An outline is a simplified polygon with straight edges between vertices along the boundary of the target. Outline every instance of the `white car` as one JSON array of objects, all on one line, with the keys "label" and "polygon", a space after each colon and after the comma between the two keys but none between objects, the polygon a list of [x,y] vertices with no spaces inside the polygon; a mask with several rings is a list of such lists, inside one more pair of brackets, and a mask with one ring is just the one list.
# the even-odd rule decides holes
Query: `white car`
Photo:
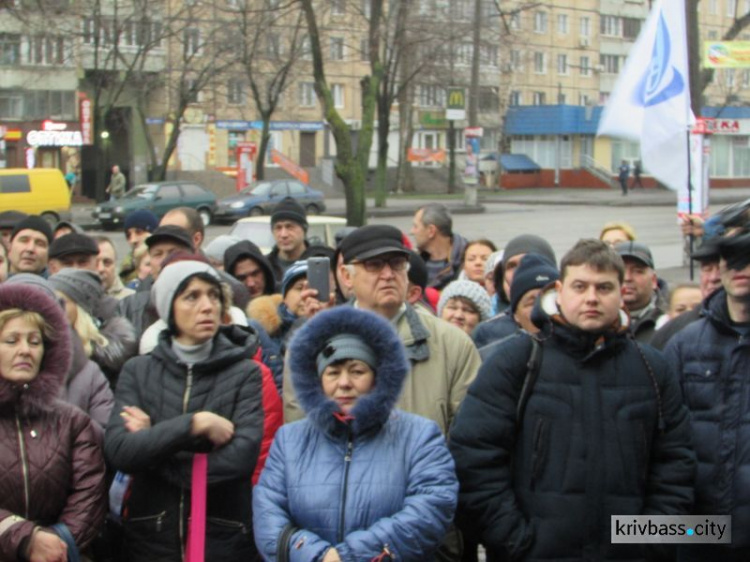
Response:
[{"label": "white car", "polygon": [[[228,234],[245,240],[249,240],[256,244],[264,254],[269,253],[275,244],[270,223],[271,217],[266,215],[240,219],[233,226]],[[310,245],[324,245],[335,249],[335,233],[346,226],[346,218],[316,215],[307,217],[308,224],[307,239]]]}]

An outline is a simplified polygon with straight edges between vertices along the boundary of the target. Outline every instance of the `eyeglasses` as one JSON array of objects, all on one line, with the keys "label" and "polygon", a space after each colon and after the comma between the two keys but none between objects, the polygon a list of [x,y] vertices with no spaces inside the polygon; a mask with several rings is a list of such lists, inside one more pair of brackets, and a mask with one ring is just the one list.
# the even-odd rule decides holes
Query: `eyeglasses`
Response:
[{"label": "eyeglasses", "polygon": [[391,257],[377,257],[361,261],[351,262],[356,265],[362,265],[367,272],[374,273],[379,273],[388,265],[392,271],[397,272],[408,271],[409,267],[409,262],[407,258],[403,256],[393,256]]}]

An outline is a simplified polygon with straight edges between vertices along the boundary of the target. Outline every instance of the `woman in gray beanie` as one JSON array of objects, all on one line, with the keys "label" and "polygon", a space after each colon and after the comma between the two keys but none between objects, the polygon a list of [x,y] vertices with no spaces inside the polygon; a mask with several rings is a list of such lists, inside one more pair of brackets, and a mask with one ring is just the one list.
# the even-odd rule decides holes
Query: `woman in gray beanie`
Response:
[{"label": "woman in gray beanie", "polygon": [[264,429],[263,393],[259,367],[251,359],[258,351],[257,334],[236,325],[222,325],[227,308],[219,274],[210,265],[196,261],[179,261],[164,267],[152,288],[152,297],[160,317],[168,327],[160,333],[157,347],[149,354],[133,358],[125,365],[117,387],[115,408],[109,422],[105,438],[105,457],[113,468],[133,476],[122,509],[125,558],[132,561],[181,561],[191,512],[190,501],[193,453],[208,454],[205,560],[244,561],[259,559],[252,538],[252,475],[258,460]]},{"label": "woman in gray beanie", "polygon": [[486,290],[476,282],[467,280],[459,280],[449,283],[441,294],[438,306],[438,317],[458,327],[470,335],[478,323],[489,318],[491,313],[491,300]]}]

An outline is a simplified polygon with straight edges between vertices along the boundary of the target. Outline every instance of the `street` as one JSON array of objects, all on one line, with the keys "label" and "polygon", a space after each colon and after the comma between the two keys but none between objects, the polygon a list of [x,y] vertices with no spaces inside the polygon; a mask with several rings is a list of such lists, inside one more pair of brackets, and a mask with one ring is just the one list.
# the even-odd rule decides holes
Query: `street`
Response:
[{"label": "street", "polygon": [[[477,238],[488,238],[500,247],[516,235],[532,233],[545,237],[553,247],[559,259],[579,238],[598,236],[601,227],[608,221],[620,220],[628,222],[634,227],[639,240],[649,245],[652,251],[658,272],[668,281],[687,280],[686,269],[682,268],[682,244],[674,207],[666,206],[640,206],[614,207],[609,205],[539,205],[488,202],[484,213],[454,215],[454,230],[470,240]],[[370,223],[380,223],[393,225],[408,233],[411,227],[412,218],[406,216],[375,218]],[[105,232],[93,230],[89,234],[109,236],[115,244],[120,258],[127,250],[127,245],[122,231]],[[207,242],[231,230],[231,225],[212,225],[207,228]]]}]

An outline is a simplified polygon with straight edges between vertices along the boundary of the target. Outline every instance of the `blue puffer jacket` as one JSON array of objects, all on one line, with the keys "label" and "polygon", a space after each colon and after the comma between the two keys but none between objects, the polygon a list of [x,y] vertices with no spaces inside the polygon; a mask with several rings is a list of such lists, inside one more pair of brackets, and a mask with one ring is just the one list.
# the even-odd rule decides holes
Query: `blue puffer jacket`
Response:
[{"label": "blue puffer jacket", "polygon": [[[679,373],[686,403],[691,413],[692,435],[698,461],[694,514],[728,514],[732,516],[732,549],[743,549],[746,561],[750,554],[750,340],[747,335],[742,336],[731,327],[726,301],[726,293],[722,288],[704,302],[702,313],[704,317],[694,322],[672,337],[664,351],[667,360]],[[725,559],[718,551],[711,559]]]},{"label": "blue puffer jacket", "polygon": [[[282,427],[278,432],[253,499],[256,543],[265,560],[276,560],[282,548],[288,551],[290,561],[320,561],[331,547],[335,547],[343,561],[368,560],[391,553],[393,560],[430,560],[452,521],[457,501],[458,486],[453,463],[438,426],[427,419],[393,409],[408,369],[402,345],[396,333],[385,320],[370,313],[346,307],[321,313],[301,328],[291,343],[288,358],[297,395],[308,418]],[[379,357],[373,390],[358,400],[349,418],[343,416],[335,402],[324,395],[314,359],[333,335],[354,332],[367,341]],[[279,544],[284,530],[293,528],[293,532],[284,544]]]}]

